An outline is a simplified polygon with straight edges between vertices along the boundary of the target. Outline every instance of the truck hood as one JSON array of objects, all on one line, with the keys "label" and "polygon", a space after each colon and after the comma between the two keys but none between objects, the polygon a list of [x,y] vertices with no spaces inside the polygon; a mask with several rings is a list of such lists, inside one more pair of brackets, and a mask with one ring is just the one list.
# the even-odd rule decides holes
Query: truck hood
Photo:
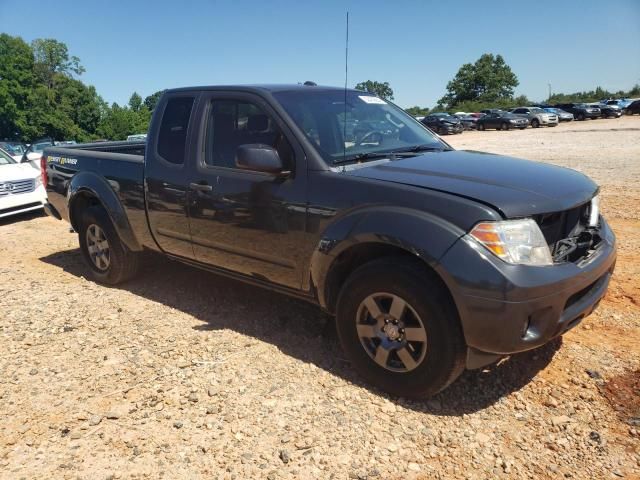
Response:
[{"label": "truck hood", "polygon": [[4,182],[11,181],[31,179],[38,177],[40,174],[40,168],[29,162],[25,162],[27,163],[0,165],[0,182]]},{"label": "truck hood", "polygon": [[447,151],[443,152],[430,152],[423,155],[367,166],[347,171],[346,174],[365,178],[398,183],[445,192],[475,200],[493,207],[508,218],[561,211],[569,209],[589,201],[597,193],[598,187],[591,179],[576,171],[543,163],[486,153],[469,151]]}]

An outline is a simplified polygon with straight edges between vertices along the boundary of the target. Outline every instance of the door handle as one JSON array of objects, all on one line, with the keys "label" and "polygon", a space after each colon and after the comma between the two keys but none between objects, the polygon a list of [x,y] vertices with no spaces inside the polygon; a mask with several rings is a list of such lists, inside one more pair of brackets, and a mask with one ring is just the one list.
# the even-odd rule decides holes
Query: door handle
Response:
[{"label": "door handle", "polygon": [[191,189],[198,191],[205,192],[209,192],[213,191],[213,187],[211,185],[198,183],[190,183],[189,185]]}]

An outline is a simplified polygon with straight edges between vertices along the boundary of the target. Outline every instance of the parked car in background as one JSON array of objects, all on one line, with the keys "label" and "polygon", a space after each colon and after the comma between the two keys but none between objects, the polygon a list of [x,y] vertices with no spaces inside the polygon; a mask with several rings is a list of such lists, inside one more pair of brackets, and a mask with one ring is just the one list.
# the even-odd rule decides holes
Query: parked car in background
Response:
[{"label": "parked car in background", "polygon": [[445,112],[431,113],[422,120],[423,124],[433,131],[439,134],[456,134],[461,133],[464,129],[462,122],[457,118]]},{"label": "parked car in background", "polygon": [[0,144],[0,148],[9,153],[12,157],[12,158],[18,162],[21,160],[23,155],[27,148],[23,143],[15,141],[2,141]]},{"label": "parked car in background", "polygon": [[35,164],[28,162],[18,163],[6,150],[0,149],[0,218],[25,212],[44,208],[47,197],[41,173],[40,164]]},{"label": "parked car in background", "polygon": [[614,104],[610,105],[606,104],[592,104],[592,106],[600,109],[601,113],[601,118],[619,118],[623,114],[622,110],[619,106]]},{"label": "parked car in background", "polygon": [[504,110],[500,109],[484,109],[479,112],[486,115],[489,114],[494,113],[498,113],[505,112]]},{"label": "parked car in background", "polygon": [[477,120],[477,129],[481,131],[486,129],[509,130],[515,128],[522,129],[520,130],[526,129],[529,124],[528,118],[499,110],[499,111],[488,114]]},{"label": "parked car in background", "polygon": [[511,113],[522,116],[528,119],[529,123],[533,128],[537,128],[542,125],[554,127],[558,125],[559,121],[557,115],[553,113],[547,112],[543,109],[539,107],[518,107],[510,110]]},{"label": "parked car in background", "polygon": [[625,112],[625,113],[629,115],[640,114],[640,100],[635,100],[637,101],[634,101],[626,107]]},{"label": "parked car in background", "polygon": [[66,146],[75,145],[78,143],[74,140],[64,140],[60,141],[55,141],[54,144],[56,146]]},{"label": "parked car in background", "polygon": [[569,121],[573,121],[574,120],[574,116],[570,113],[558,108],[550,107],[543,107],[544,110],[550,113],[556,114],[558,118],[559,122]]},{"label": "parked car in background", "polygon": [[619,107],[623,110],[627,108],[632,102],[631,100],[627,99],[612,99],[608,100],[599,102],[602,104],[609,105],[615,105]]},{"label": "parked car in background", "polygon": [[146,132],[145,134],[136,134],[127,136],[127,141],[145,141],[147,137],[147,136]]},{"label": "parked car in background", "polygon": [[44,148],[55,145],[53,139],[46,137],[48,138],[43,138],[33,141],[27,148],[21,160],[22,161],[39,161],[42,155]]},{"label": "parked car in background", "polygon": [[593,119],[601,117],[601,112],[599,108],[589,105],[582,103],[563,103],[553,105],[554,107],[559,108],[573,114],[574,118],[581,121],[588,119]]},{"label": "parked car in background", "polygon": [[475,130],[477,127],[477,122],[479,117],[474,116],[470,114],[461,114],[457,113],[452,116],[456,118],[462,123],[464,130]]}]

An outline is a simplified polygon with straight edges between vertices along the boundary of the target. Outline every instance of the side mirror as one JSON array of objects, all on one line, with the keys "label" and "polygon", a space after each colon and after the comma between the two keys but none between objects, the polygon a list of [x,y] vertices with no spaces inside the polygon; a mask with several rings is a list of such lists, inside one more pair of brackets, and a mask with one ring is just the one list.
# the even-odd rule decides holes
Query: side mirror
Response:
[{"label": "side mirror", "polygon": [[283,164],[276,149],[270,146],[263,144],[246,144],[238,147],[236,151],[236,166],[241,169],[262,172],[277,175],[285,175],[290,172],[284,170]]}]

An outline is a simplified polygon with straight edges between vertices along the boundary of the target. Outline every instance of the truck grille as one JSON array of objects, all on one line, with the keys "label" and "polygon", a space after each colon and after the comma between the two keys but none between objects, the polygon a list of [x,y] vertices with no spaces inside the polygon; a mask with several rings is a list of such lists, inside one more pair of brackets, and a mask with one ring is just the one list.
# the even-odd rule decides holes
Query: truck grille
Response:
[{"label": "truck grille", "polygon": [[599,244],[601,239],[597,228],[589,227],[588,223],[591,201],[566,211],[538,215],[534,218],[541,230],[550,249],[552,256],[557,263],[568,261],[578,261]]},{"label": "truck grille", "polygon": [[0,182],[0,196],[4,196],[11,195],[34,192],[35,188],[35,183],[34,179],[27,179],[25,180],[20,180],[5,182]]}]

